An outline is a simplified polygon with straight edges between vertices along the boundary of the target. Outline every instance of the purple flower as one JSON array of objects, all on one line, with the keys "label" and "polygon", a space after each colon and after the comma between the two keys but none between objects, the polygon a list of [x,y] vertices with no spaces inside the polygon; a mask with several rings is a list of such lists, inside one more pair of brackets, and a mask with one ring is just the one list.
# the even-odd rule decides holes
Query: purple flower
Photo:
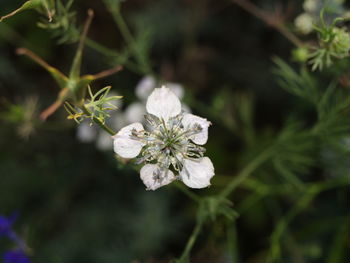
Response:
[{"label": "purple flower", "polygon": [[17,214],[13,214],[13,215],[7,218],[3,216],[0,216],[0,238],[1,236],[5,236],[9,237],[11,235],[12,231],[12,225],[16,219],[17,218]]},{"label": "purple flower", "polygon": [[29,263],[30,261],[27,255],[21,250],[15,250],[13,251],[9,251],[3,254],[3,259],[4,263]]}]

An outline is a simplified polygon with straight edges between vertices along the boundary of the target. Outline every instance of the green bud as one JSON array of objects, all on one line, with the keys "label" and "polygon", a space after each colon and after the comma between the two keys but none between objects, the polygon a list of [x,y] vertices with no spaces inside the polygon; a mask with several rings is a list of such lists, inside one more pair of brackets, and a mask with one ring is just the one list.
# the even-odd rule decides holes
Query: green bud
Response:
[{"label": "green bud", "polygon": [[309,57],[309,50],[307,48],[303,47],[299,48],[297,48],[292,50],[292,56],[293,60],[303,63],[307,61]]}]

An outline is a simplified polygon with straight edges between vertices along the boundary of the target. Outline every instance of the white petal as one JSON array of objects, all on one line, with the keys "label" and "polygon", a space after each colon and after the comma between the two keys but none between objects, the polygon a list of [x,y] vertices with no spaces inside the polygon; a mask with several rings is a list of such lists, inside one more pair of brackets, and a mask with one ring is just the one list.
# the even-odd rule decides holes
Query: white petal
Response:
[{"label": "white petal", "polygon": [[155,190],[159,188],[172,182],[175,178],[173,172],[168,169],[161,168],[157,165],[153,164],[147,164],[142,167],[142,168],[140,172],[140,176],[143,182],[146,186],[148,191],[149,190]]},{"label": "white petal", "polygon": [[143,118],[146,113],[146,108],[144,104],[137,102],[136,102],[131,104],[126,108],[125,113],[125,118],[127,122],[127,123],[142,122],[146,119]]},{"label": "white petal", "polygon": [[114,151],[123,158],[133,158],[137,156],[140,152],[143,146],[143,145],[144,144],[137,140],[130,138],[131,133],[134,128],[137,131],[142,131],[143,127],[141,123],[133,123],[121,129],[117,134],[113,136],[114,142]]},{"label": "white petal", "polygon": [[152,92],[156,86],[156,81],[154,77],[150,76],[145,76],[145,77],[141,79],[141,80],[137,85],[135,91],[137,97],[141,100],[146,100],[148,97]]},{"label": "white petal", "polygon": [[184,89],[182,85],[177,83],[167,83],[166,86],[168,88],[181,100],[183,98],[184,94]]},{"label": "white petal", "polygon": [[89,121],[85,121],[81,123],[80,123],[78,127],[77,128],[77,136],[78,140],[82,142],[87,143],[94,141],[97,135],[97,130],[95,126],[91,126]]},{"label": "white petal", "polygon": [[180,101],[176,96],[170,89],[163,86],[164,87],[154,89],[152,93],[148,98],[146,106],[147,112],[165,120],[166,121],[170,118],[176,116],[181,113],[181,105]]},{"label": "white petal", "polygon": [[201,125],[199,126],[203,129],[200,132],[190,137],[195,144],[203,145],[207,142],[208,138],[208,129],[211,124],[207,119],[191,114],[184,114],[184,116],[182,120],[182,122],[185,128],[192,128],[196,125]]},{"label": "white petal", "polygon": [[183,168],[180,174],[182,181],[188,186],[192,188],[204,188],[209,186],[210,184],[210,180],[215,174],[213,165],[211,161],[208,157],[204,157],[197,160],[184,159],[183,162]]},{"label": "white petal", "polygon": [[96,141],[96,146],[99,150],[103,151],[107,151],[113,149],[113,141],[111,136],[106,132],[102,130],[103,131],[100,131]]},{"label": "white petal", "polygon": [[315,0],[305,0],[303,4],[303,6],[304,10],[311,13],[316,12],[317,12],[317,7],[321,4],[323,4],[319,2],[321,1]]},{"label": "white petal", "polygon": [[310,14],[306,13],[302,13],[301,15],[297,16],[294,22],[296,28],[300,33],[304,34],[308,34],[312,32],[314,28],[313,27],[314,20],[312,16]]}]

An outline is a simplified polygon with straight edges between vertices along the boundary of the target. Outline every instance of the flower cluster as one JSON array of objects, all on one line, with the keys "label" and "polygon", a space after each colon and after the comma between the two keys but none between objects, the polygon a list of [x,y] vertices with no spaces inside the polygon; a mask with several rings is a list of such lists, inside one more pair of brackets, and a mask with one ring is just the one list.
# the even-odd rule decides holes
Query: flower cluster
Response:
[{"label": "flower cluster", "polygon": [[301,33],[306,35],[314,31],[314,25],[320,22],[319,14],[323,8],[327,14],[325,18],[326,22],[331,23],[335,17],[347,17],[349,14],[343,7],[344,0],[305,0],[303,6],[304,12],[298,16],[296,18],[294,22],[296,29]]},{"label": "flower cluster", "polygon": [[324,66],[328,67],[332,65],[334,59],[340,59],[345,58],[349,56],[350,46],[350,35],[346,28],[340,28],[335,26],[336,19],[331,26],[326,26],[315,29],[318,31],[319,37],[319,46],[314,52],[310,54],[310,63],[312,66],[312,70],[318,69],[322,70]]},{"label": "flower cluster", "polygon": [[176,179],[180,179],[188,186],[192,188],[203,188],[210,185],[210,180],[214,175],[214,168],[212,163],[209,158],[204,156],[205,150],[202,146],[208,141],[208,129],[211,123],[205,119],[183,111],[178,97],[168,88],[164,86],[161,88],[156,88],[148,98],[146,104],[147,113],[145,116],[147,129],[139,122],[131,124],[123,128],[114,136],[114,150],[116,154],[123,158],[129,159],[137,157],[137,164],[144,164],[140,172],[141,178],[148,190],[154,190],[170,183]]},{"label": "flower cluster", "polygon": [[16,244],[16,248],[13,250],[8,251],[3,254],[3,259],[4,263],[29,263],[30,261],[28,257],[25,252],[26,248],[26,246],[24,242],[17,235],[12,229],[12,226],[17,216],[15,214],[7,218],[3,216],[0,216],[0,238],[4,237],[9,239]]}]

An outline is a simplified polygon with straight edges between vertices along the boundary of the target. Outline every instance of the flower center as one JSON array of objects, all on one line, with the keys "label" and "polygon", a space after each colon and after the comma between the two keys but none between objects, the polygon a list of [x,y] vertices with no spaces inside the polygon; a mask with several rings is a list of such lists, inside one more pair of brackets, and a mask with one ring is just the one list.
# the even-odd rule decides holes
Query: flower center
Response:
[{"label": "flower center", "polygon": [[139,132],[133,129],[131,137],[134,139],[141,140],[145,145],[137,162],[138,164],[146,162],[149,163],[157,163],[162,168],[168,169],[171,165],[176,171],[180,171],[182,168],[182,163],[184,158],[200,158],[204,156],[205,148],[192,143],[191,138],[202,131],[202,128],[198,123],[190,127],[185,127],[182,123],[183,113],[166,121],[150,114],[145,115],[147,122],[149,131],[143,131]]}]

